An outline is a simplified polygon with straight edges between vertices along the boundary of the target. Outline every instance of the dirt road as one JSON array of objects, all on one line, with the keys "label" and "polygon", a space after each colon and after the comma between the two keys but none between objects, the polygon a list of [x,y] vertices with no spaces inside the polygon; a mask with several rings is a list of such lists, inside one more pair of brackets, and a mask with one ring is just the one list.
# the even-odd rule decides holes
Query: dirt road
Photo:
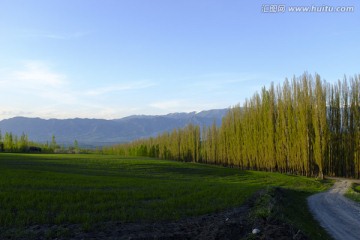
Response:
[{"label": "dirt road", "polygon": [[308,198],[308,204],[311,211],[315,217],[326,230],[337,240],[360,240],[360,204],[354,202],[343,196],[343,195],[352,184],[352,180],[339,179],[329,191],[313,195]]}]

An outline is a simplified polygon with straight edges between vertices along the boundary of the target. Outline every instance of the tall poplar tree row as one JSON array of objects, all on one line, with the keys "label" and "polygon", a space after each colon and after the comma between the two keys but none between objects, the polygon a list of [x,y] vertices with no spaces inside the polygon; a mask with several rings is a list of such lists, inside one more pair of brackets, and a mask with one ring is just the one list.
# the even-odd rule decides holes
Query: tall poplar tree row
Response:
[{"label": "tall poplar tree row", "polygon": [[260,93],[256,93],[241,106],[237,105],[231,108],[223,119],[221,126],[217,127],[215,123],[211,126],[200,129],[200,126],[190,125],[182,129],[176,129],[169,133],[164,133],[154,138],[138,140],[131,143],[104,148],[104,152],[128,155],[137,155],[184,161],[200,162],[228,166],[233,166],[246,169],[284,172],[308,176],[316,176],[321,178],[325,175],[351,177],[360,178],[360,76],[355,76],[330,85],[322,80],[318,74],[314,76],[305,73],[298,78],[294,77],[290,80],[286,79],[282,85],[271,84],[269,88],[262,88]]}]

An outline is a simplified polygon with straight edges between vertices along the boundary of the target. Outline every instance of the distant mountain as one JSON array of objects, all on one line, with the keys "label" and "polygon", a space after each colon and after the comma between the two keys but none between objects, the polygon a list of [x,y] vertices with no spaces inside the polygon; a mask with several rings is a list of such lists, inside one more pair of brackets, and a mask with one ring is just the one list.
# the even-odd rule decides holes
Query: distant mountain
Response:
[{"label": "distant mountain", "polygon": [[0,129],[2,133],[7,132],[11,132],[16,135],[27,134],[31,140],[42,142],[51,141],[52,134],[56,136],[56,141],[61,144],[72,144],[75,139],[83,146],[99,146],[131,141],[136,139],[154,136],[167,131],[171,131],[176,128],[181,128],[190,123],[202,126],[211,126],[214,121],[220,126],[222,117],[227,113],[228,109],[217,109],[208,111],[185,113],[173,113],[165,115],[135,115],[119,119],[110,120],[98,119],[79,119],[81,118],[59,120],[61,119],[50,119],[48,120],[37,118],[16,117],[0,121]]}]

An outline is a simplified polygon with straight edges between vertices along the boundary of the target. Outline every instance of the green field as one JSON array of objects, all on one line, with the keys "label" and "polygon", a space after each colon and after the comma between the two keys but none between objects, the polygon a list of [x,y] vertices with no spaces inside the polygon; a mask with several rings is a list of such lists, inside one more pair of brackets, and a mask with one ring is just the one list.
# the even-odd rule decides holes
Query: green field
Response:
[{"label": "green field", "polygon": [[352,186],[345,195],[347,197],[355,201],[360,202],[360,184],[356,183],[353,183]]},{"label": "green field", "polygon": [[65,224],[74,223],[89,226],[95,222],[118,221],[124,222],[170,220],[174,220],[222,210],[239,206],[255,192],[269,186],[279,186],[287,189],[289,203],[285,214],[309,233],[316,230],[317,225],[307,211],[305,199],[308,195],[324,190],[329,187],[330,183],[308,178],[274,173],[247,171],[216,166],[160,160],[145,158],[123,158],[118,156],[102,155],[78,155],[8,154],[2,153],[0,159],[0,229],[19,228],[36,224]]}]

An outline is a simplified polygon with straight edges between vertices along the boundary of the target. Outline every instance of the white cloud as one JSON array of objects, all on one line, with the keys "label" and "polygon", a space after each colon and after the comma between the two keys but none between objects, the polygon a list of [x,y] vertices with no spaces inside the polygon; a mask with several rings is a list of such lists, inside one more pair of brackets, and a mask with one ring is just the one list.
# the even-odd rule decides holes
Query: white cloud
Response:
[{"label": "white cloud", "polygon": [[[152,87],[157,84],[148,80],[132,81],[110,84],[105,82],[96,88],[91,86],[91,82],[87,82],[88,89],[84,88],[84,84],[75,83],[75,79],[63,73],[47,62],[35,60],[29,61],[23,61],[11,68],[0,69],[0,81],[2,101],[2,105],[7,107],[1,107],[0,115],[0,119],[8,118],[16,116],[52,118],[71,118],[76,117],[105,118],[110,119],[142,112],[143,108],[138,109],[129,99],[134,95],[134,91]],[[122,92],[114,98],[113,92]]]},{"label": "white cloud", "polygon": [[16,116],[28,116],[34,114],[30,111],[24,111],[20,109],[6,107],[2,107],[0,113],[0,119],[4,119],[9,118]]},{"label": "white cloud", "polygon": [[159,112],[159,111],[164,114],[176,112],[187,112],[200,111],[213,108],[221,108],[221,105],[218,105],[217,103],[205,101],[200,99],[175,99],[171,100],[164,100],[151,103],[148,106],[152,108],[156,108],[154,112]]},{"label": "white cloud", "polygon": [[[69,83],[65,75],[51,69],[47,63],[43,61],[37,61],[31,60],[22,62],[20,66],[16,69],[14,69],[0,72],[0,81],[3,99],[3,103],[11,107],[13,111],[17,112],[21,111],[15,109],[27,109],[36,107],[37,111],[46,106],[57,104],[71,104],[76,102],[76,96],[69,89]],[[32,108],[31,112],[36,112]]]},{"label": "white cloud", "polygon": [[21,115],[29,117],[56,118],[86,117],[93,118],[117,118],[133,114],[165,114],[173,112],[185,112],[200,111],[206,109],[227,107],[238,102],[241,95],[238,91],[242,81],[250,81],[256,77],[250,76],[241,78],[230,74],[194,77],[194,81],[171,81],[158,87],[153,87],[160,84],[149,80],[121,81],[117,83],[97,82],[97,88],[90,80],[85,82],[81,78],[79,82],[47,62],[31,60],[22,62],[19,66],[0,70],[0,82],[3,105],[8,107],[0,109],[0,118],[6,118]]},{"label": "white cloud", "polygon": [[85,36],[89,34],[89,32],[75,32],[77,33],[63,34],[51,34],[53,33],[40,35],[39,36],[52,39],[62,40],[66,40],[75,39]]},{"label": "white cloud", "polygon": [[219,73],[217,74],[211,74],[194,77],[194,82],[193,80],[192,86],[203,90],[211,91],[212,92],[222,90],[227,90],[232,91],[235,85],[244,84],[248,85],[251,83],[255,83],[260,81],[265,77],[259,74],[243,73]]},{"label": "white cloud", "polygon": [[94,96],[106,94],[112,92],[124,91],[128,90],[143,89],[151,87],[156,85],[157,84],[147,81],[137,81],[135,82],[131,82],[115,84],[103,87],[95,88],[96,89],[91,89],[85,92],[85,95]]},{"label": "white cloud", "polygon": [[157,108],[162,110],[177,109],[184,106],[185,104],[184,100],[169,100],[167,101],[161,101],[155,102],[150,104],[151,107]]},{"label": "white cloud", "polygon": [[20,34],[20,37],[29,38],[44,38],[56,40],[66,40],[77,39],[85,36],[90,34],[92,32],[88,31],[81,31],[69,33],[63,33],[47,32],[35,30],[31,30],[25,29],[27,30],[22,30]]},{"label": "white cloud", "polygon": [[66,84],[66,77],[63,75],[50,70],[48,66],[44,62],[36,61],[26,61],[24,64],[24,69],[16,71],[12,73],[12,78],[13,84],[17,84],[17,87],[26,88],[42,89],[50,87],[53,88],[60,88]]}]

